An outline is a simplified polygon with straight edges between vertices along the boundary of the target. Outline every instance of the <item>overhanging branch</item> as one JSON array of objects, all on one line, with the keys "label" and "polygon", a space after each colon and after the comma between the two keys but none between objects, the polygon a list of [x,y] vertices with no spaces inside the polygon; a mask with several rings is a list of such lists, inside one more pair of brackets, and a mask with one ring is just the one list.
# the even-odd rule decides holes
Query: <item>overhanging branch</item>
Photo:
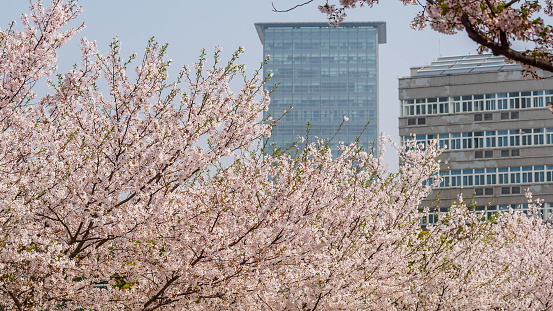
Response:
[{"label": "overhanging branch", "polygon": [[477,43],[490,49],[493,55],[502,55],[517,62],[538,68],[551,72],[553,72],[553,66],[552,62],[544,59],[529,55],[523,53],[510,48],[510,44],[505,33],[502,30],[500,44],[491,39],[484,33],[471,24],[468,15],[464,14],[461,18],[461,21],[469,37],[470,38]]}]

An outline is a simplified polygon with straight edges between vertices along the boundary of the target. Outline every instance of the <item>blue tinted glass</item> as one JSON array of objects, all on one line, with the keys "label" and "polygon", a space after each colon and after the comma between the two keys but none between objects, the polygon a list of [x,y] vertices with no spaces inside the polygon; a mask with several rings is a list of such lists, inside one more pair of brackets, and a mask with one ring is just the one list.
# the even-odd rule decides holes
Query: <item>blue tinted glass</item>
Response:
[{"label": "blue tinted glass", "polygon": [[[271,59],[264,68],[265,73],[273,72],[274,76],[266,86],[270,90],[275,83],[281,84],[271,95],[271,104],[268,111],[263,114],[266,118],[269,114],[275,119],[280,117],[285,109],[293,108],[276,128],[268,142],[275,143],[282,148],[288,147],[293,141],[297,141],[297,136],[306,136],[306,123],[310,124],[309,136],[311,142],[316,138],[332,138],[346,116],[349,120],[342,125],[339,132],[329,146],[334,150],[339,141],[350,143],[363,132],[360,142],[366,148],[376,140],[378,133],[377,82],[377,26],[361,26],[355,25],[338,27],[320,26],[304,26],[300,24],[283,24],[279,26],[268,26],[263,29],[264,55],[270,55]],[[362,132],[368,122],[367,128]]]}]

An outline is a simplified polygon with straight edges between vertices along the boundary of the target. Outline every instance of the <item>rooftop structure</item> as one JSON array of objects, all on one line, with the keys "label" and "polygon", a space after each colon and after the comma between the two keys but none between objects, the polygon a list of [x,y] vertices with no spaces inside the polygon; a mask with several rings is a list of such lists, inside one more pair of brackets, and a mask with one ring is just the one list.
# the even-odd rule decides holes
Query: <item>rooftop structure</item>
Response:
[{"label": "rooftop structure", "polygon": [[490,54],[478,54],[476,55],[467,55],[457,56],[441,57],[437,60],[432,62],[428,65],[417,69],[413,76],[443,75],[459,73],[473,73],[483,71],[519,70],[523,69],[521,65],[514,63],[507,62],[503,56],[494,56]]}]

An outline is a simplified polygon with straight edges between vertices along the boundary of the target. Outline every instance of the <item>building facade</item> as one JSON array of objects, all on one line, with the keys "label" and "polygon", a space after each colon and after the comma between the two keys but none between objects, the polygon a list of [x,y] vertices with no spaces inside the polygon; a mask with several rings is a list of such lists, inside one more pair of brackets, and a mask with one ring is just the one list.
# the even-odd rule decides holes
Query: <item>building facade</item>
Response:
[{"label": "building facade", "polygon": [[378,44],[386,42],[385,22],[352,22],[341,23],[339,27],[333,27],[326,23],[259,23],[255,25],[263,46],[265,56],[269,55],[270,59],[264,70],[265,74],[272,72],[274,76],[266,87],[271,88],[276,83],[281,83],[271,96],[271,106],[264,116],[270,115],[275,119],[283,115],[284,110],[288,111],[274,130],[269,142],[281,148],[287,148],[300,136],[306,137],[306,124],[309,123],[309,140],[313,142],[315,137],[327,139],[334,136],[345,116],[350,120],[343,125],[330,146],[335,147],[339,141],[352,142],[360,135],[368,122],[370,122],[359,142],[367,148],[378,136]]},{"label": "building facade", "polygon": [[[535,198],[543,199],[542,213],[544,217],[550,217],[553,205],[553,116],[548,108],[548,103],[553,101],[553,78],[537,80],[523,77],[520,65],[505,63],[504,58],[490,55],[467,55],[465,56],[443,57],[424,67],[411,69],[411,77],[399,78],[399,96],[401,103],[401,115],[399,119],[399,133],[402,139],[411,139],[412,134],[417,141],[426,143],[433,138],[438,138],[440,146],[448,146],[441,158],[446,164],[441,172],[442,182],[425,203],[436,202],[441,210],[445,212],[458,195],[472,198],[477,210],[487,211],[485,217],[491,217],[496,211],[512,209],[528,209],[525,189],[530,189]],[[431,215],[428,222],[436,220]]]}]

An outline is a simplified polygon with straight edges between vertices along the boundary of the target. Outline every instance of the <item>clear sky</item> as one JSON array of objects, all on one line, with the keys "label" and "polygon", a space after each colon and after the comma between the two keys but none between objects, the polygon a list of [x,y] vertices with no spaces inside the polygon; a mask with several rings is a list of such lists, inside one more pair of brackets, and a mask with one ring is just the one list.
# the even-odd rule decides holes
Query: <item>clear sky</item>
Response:
[{"label": "clear sky", "polygon": [[[239,46],[244,46],[246,51],[241,60],[251,72],[258,67],[262,59],[262,47],[254,26],[254,22],[287,22],[326,21],[326,16],[318,12],[316,4],[310,4],[286,13],[276,13],[272,11],[272,1],[266,0],[80,0],[80,5],[85,9],[78,19],[79,23],[85,22],[86,29],[79,33],[73,43],[60,52],[60,70],[66,69],[74,63],[80,63],[80,51],[77,47],[78,38],[85,37],[90,40],[96,40],[100,51],[105,52],[113,37],[118,36],[122,43],[122,51],[125,56],[136,52],[140,56],[149,37],[154,36],[159,43],[169,43],[168,55],[177,66],[194,63],[202,46],[211,52],[214,46],[222,46],[225,53],[229,54]],[[464,34],[448,36],[437,33],[428,28],[422,31],[415,31],[410,28],[410,22],[420,7],[404,7],[399,0],[387,0],[371,8],[364,8],[348,11],[347,21],[385,21],[387,25],[387,44],[380,44],[379,79],[380,131],[398,141],[398,127],[399,106],[397,85],[399,77],[409,76],[409,67],[425,65],[440,56],[468,54],[476,54],[476,45]],[[28,0],[0,0],[0,27],[5,28],[11,20],[19,20],[20,14],[27,11]],[[274,5],[279,9],[285,9],[305,1],[301,0],[275,0]],[[397,169],[397,157],[388,153],[385,161],[393,170]]]}]

